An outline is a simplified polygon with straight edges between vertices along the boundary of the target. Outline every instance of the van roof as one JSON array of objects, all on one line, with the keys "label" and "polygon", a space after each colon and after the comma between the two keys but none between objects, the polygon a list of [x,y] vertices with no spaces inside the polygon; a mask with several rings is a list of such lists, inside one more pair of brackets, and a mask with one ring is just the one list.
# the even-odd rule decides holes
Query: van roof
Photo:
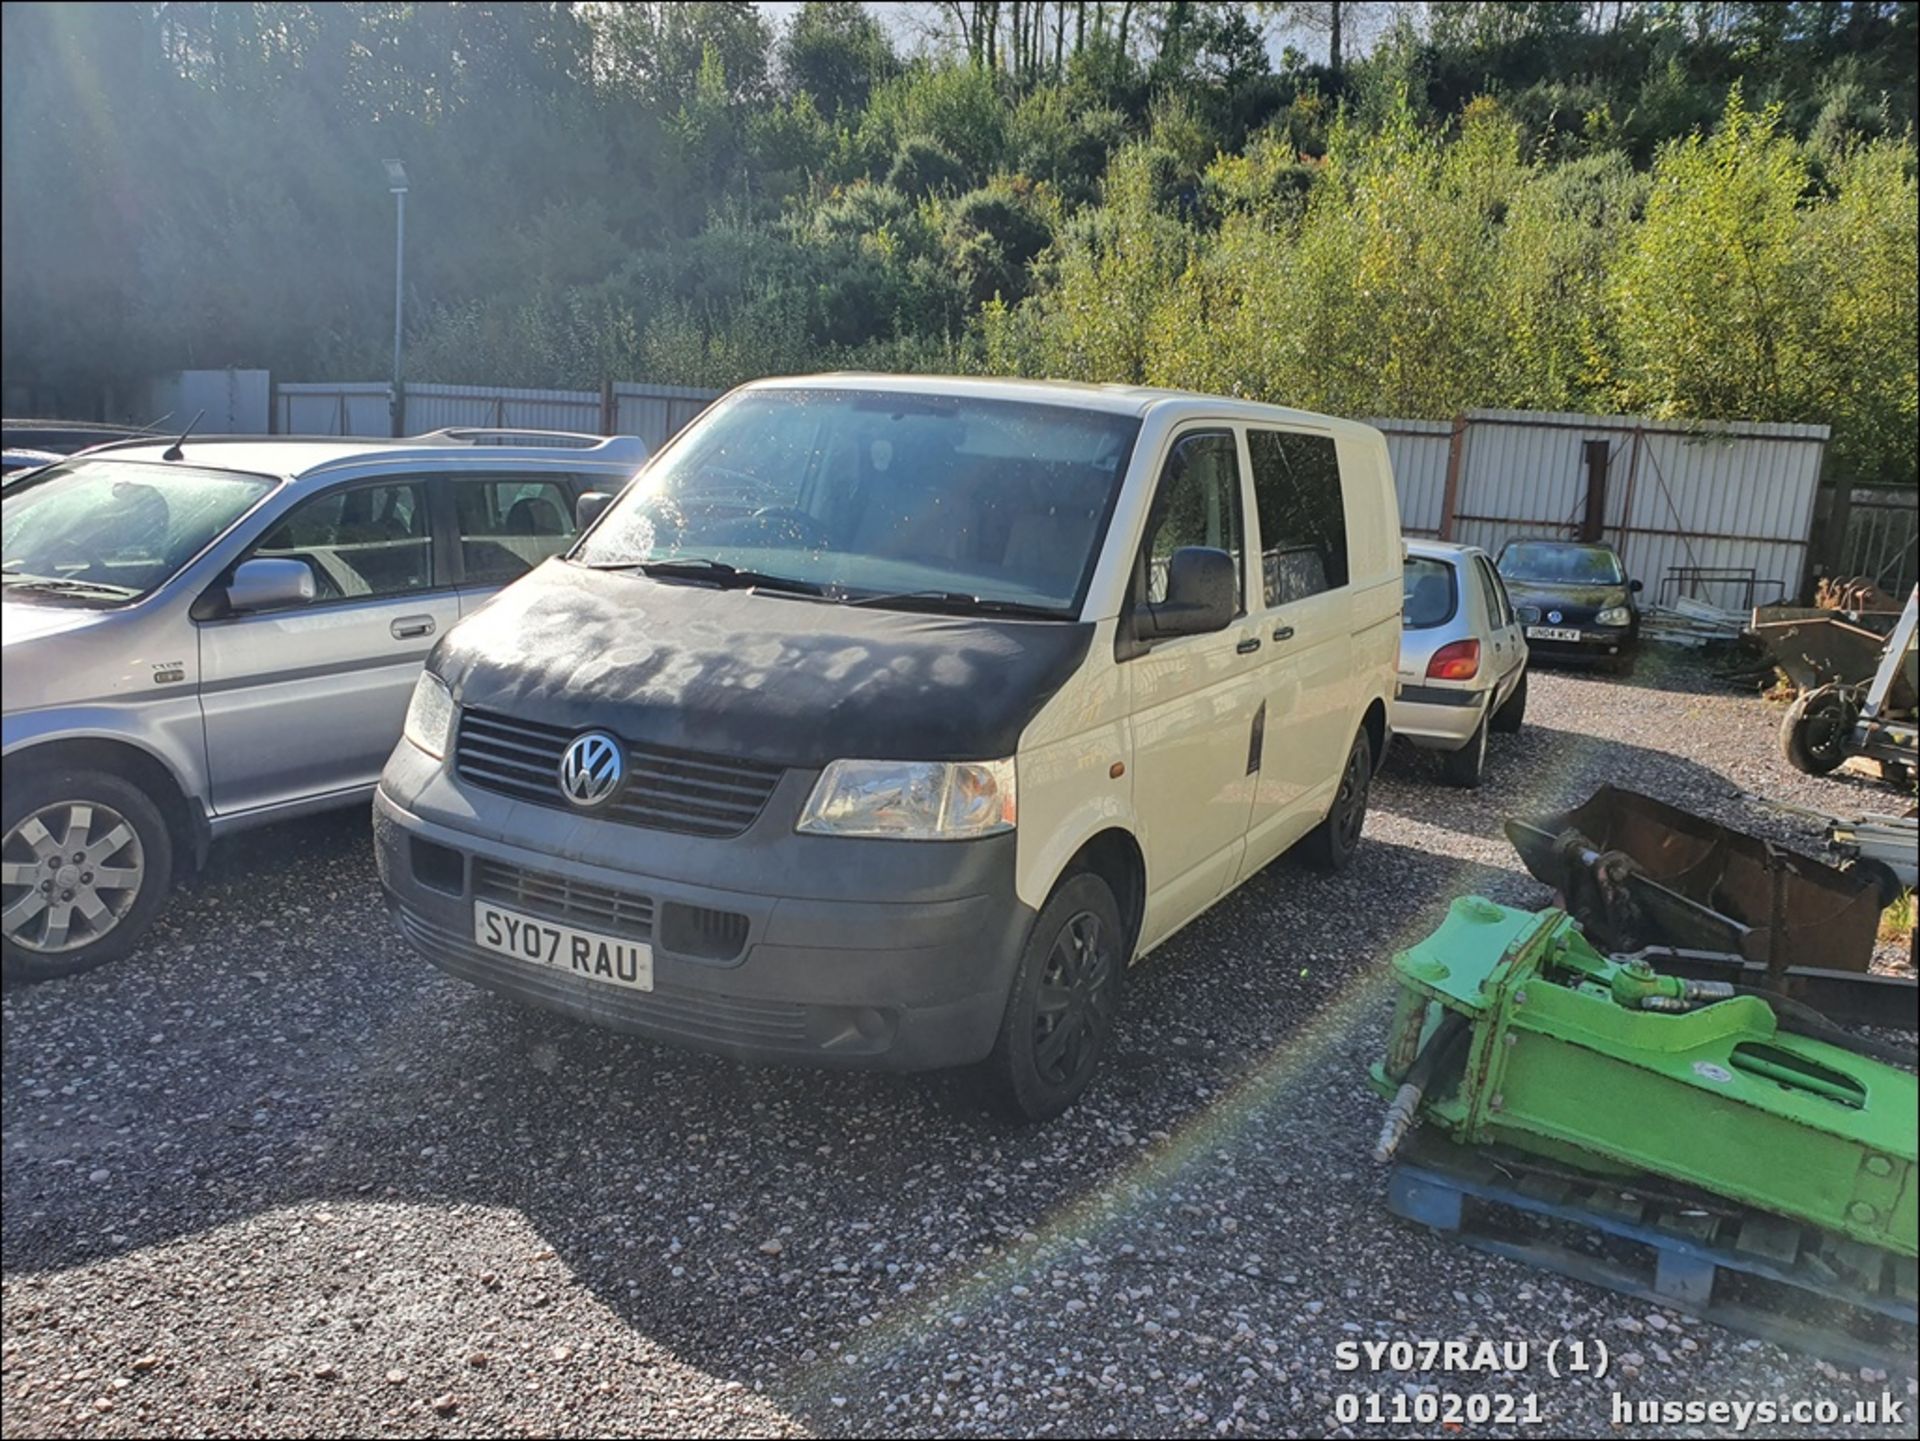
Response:
[{"label": "van roof", "polygon": [[1019,379],[972,376],[912,375],[865,372],[842,372],[768,379],[750,383],[745,389],[817,389],[855,387],[930,395],[962,395],[988,399],[1071,406],[1142,417],[1161,406],[1187,408],[1210,414],[1226,413],[1247,418],[1338,429],[1369,430],[1361,423],[1308,411],[1242,399],[1168,388],[1121,384]]}]

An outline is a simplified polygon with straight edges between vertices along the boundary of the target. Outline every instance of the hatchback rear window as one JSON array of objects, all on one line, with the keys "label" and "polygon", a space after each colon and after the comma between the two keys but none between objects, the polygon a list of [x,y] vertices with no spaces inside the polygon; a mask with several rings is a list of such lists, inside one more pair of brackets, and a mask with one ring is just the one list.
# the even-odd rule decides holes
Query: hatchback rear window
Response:
[{"label": "hatchback rear window", "polygon": [[1457,603],[1456,581],[1453,567],[1442,561],[1425,557],[1408,557],[1403,568],[1403,627],[1411,629],[1430,628],[1444,624],[1454,615]]}]

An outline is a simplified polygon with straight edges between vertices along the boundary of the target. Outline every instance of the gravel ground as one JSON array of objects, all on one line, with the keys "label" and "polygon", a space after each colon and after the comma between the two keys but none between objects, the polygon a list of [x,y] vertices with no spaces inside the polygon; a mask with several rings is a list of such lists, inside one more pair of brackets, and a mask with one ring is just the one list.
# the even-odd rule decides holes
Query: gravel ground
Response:
[{"label": "gravel ground", "polygon": [[[1450,896],[1476,890],[1513,904],[1545,902],[1497,831],[1503,814],[1570,803],[1608,779],[1807,845],[1806,827],[1730,799],[1744,788],[1835,810],[1885,805],[1887,792],[1860,781],[1798,777],[1776,756],[1773,707],[1714,689],[1693,668],[1649,654],[1631,682],[1543,671],[1524,733],[1496,739],[1482,791],[1444,790],[1429,759],[1399,752],[1379,780],[1361,859],[1334,879],[1283,862],[1242,889],[1134,972],[1115,1054],[1096,1089],[1062,1122],[1023,1132],[976,1117],[951,1081],[742,1068],[563,1023],[442,977],[398,943],[378,902],[363,813],[293,824],[225,844],[136,958],[101,973],[6,994],[4,1010],[4,1433],[10,1436],[273,1434],[1109,1435],[1380,1434],[1337,1424],[1336,1396],[1434,1388],[1537,1396],[1543,1434],[1603,1434],[1616,1387],[1632,1400],[1904,1399],[1900,1427],[1830,1427],[1818,1435],[1912,1434],[1913,1382],[1851,1374],[1685,1317],[1441,1243],[1385,1214],[1382,1176],[1367,1158],[1381,1109],[1361,1078],[1384,1038],[1387,956],[1436,922]],[[1461,1377],[1337,1372],[1338,1342],[1432,1338],[1531,1342],[1536,1356],[1524,1374]],[[1539,1353],[1560,1338],[1604,1339],[1614,1360],[1608,1379],[1550,1378]]]}]

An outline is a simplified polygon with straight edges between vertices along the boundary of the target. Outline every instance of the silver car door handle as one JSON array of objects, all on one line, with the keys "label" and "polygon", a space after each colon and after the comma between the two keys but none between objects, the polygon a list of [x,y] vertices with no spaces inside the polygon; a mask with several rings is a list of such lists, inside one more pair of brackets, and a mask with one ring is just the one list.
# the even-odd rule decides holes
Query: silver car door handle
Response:
[{"label": "silver car door handle", "polygon": [[1290,625],[1279,625],[1272,632],[1272,639],[1276,642],[1282,642],[1292,639],[1296,630]]},{"label": "silver car door handle", "polygon": [[429,615],[416,615],[396,618],[390,625],[390,632],[397,639],[406,639],[427,636],[434,633],[435,625],[433,617]]}]

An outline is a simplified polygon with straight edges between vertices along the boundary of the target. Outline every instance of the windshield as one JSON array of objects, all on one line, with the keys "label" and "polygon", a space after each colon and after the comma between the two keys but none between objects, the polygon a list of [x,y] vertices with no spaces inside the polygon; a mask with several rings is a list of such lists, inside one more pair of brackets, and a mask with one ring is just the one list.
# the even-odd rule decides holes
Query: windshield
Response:
[{"label": "windshield", "polygon": [[1429,628],[1440,625],[1452,618],[1456,605],[1456,586],[1453,567],[1442,561],[1425,557],[1408,557],[1403,566],[1403,626],[1412,629]]},{"label": "windshield", "polygon": [[1621,585],[1624,580],[1618,556],[1604,547],[1572,545],[1548,542],[1511,542],[1503,549],[1498,564],[1499,572],[1507,578],[1524,581],[1584,585]]},{"label": "windshield", "polygon": [[1072,614],[1078,607],[1139,423],[1131,417],[1061,406],[880,391],[799,389],[744,392],[713,411],[653,463],[579,548],[574,559],[596,566],[704,560],[807,586],[835,599],[989,601]]},{"label": "windshield", "polygon": [[276,482],[264,477],[134,461],[78,459],[42,473],[7,493],[0,505],[0,573],[8,597],[111,604],[143,596],[168,579],[270,491]]}]

